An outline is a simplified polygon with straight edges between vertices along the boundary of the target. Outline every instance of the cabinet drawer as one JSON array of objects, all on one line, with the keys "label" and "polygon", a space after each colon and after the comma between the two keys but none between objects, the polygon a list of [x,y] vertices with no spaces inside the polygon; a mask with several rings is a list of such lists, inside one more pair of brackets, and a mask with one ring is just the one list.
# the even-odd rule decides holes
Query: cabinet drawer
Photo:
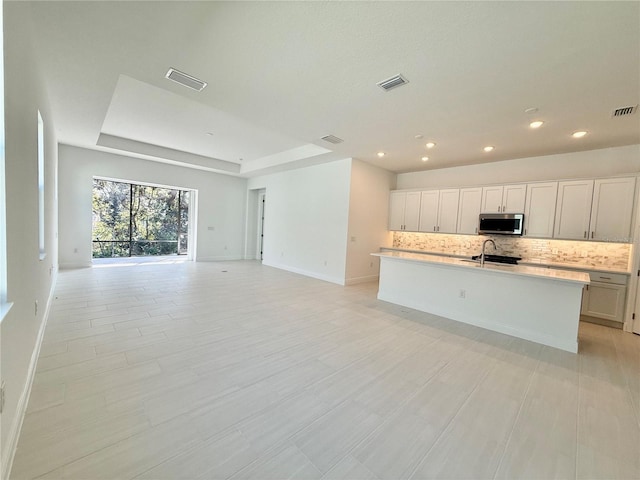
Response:
[{"label": "cabinet drawer", "polygon": [[589,272],[591,282],[607,283],[621,285],[627,285],[627,276],[623,274],[597,273],[599,272]]}]

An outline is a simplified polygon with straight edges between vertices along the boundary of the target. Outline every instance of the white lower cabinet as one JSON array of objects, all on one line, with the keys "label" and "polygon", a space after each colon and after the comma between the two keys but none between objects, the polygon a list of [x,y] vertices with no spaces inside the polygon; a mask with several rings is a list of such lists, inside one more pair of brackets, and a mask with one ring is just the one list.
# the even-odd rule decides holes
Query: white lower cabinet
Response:
[{"label": "white lower cabinet", "polygon": [[626,276],[622,275],[610,274],[590,273],[591,281],[590,285],[584,287],[581,314],[592,317],[599,318],[622,323],[624,322],[624,314],[626,294]]}]

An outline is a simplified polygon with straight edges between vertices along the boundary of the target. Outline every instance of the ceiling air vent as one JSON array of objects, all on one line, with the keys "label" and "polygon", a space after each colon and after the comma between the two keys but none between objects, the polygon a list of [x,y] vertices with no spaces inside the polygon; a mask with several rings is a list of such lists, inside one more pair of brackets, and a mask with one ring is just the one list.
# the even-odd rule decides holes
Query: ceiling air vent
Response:
[{"label": "ceiling air vent", "polygon": [[333,135],[328,135],[321,137],[321,139],[333,144],[338,144],[343,142],[344,140]]},{"label": "ceiling air vent", "polygon": [[377,83],[379,87],[386,91],[388,91],[392,89],[405,84],[409,81],[401,75],[399,74],[392,77]]},{"label": "ceiling air vent", "polygon": [[170,68],[165,76],[166,78],[182,85],[191,89],[198,91],[202,91],[207,85],[207,83],[197,78],[177,70],[173,68]]},{"label": "ceiling air vent", "polygon": [[630,106],[618,108],[613,111],[612,116],[613,118],[631,115],[635,113],[638,107],[638,105],[634,106]]}]

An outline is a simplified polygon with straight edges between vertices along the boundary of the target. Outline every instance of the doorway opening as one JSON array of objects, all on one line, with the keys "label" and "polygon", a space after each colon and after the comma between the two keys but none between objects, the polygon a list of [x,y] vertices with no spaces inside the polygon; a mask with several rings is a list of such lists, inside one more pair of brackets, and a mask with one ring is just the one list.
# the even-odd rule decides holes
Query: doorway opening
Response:
[{"label": "doorway opening", "polygon": [[256,257],[261,261],[263,260],[264,240],[264,232],[265,210],[265,199],[266,195],[264,190],[258,192],[258,225],[257,248]]},{"label": "doorway opening", "polygon": [[92,254],[93,258],[107,258],[149,256],[186,255],[190,253],[190,214],[193,195],[191,191],[94,178],[93,189]]}]

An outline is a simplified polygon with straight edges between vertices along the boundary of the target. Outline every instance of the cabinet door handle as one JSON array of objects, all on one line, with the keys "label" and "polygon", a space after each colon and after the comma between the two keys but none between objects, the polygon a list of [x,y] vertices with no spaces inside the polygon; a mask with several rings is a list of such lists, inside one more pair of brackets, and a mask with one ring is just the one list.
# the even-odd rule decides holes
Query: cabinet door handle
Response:
[{"label": "cabinet door handle", "polygon": [[499,204],[498,208],[498,212],[501,212],[501,207]]},{"label": "cabinet door handle", "polygon": [[609,277],[599,276],[600,279],[611,280],[611,277]]},{"label": "cabinet door handle", "polygon": [[475,227],[475,232],[473,233],[477,233],[478,231],[478,227]]},{"label": "cabinet door handle", "polygon": [[433,226],[433,230],[435,233],[436,229],[436,226]]},{"label": "cabinet door handle", "polygon": [[586,239],[587,237],[587,231],[584,231],[584,236],[582,237]]},{"label": "cabinet door handle", "polygon": [[438,225],[437,228],[438,233],[440,229]]},{"label": "cabinet door handle", "polygon": [[524,234],[527,235],[527,230],[525,227]]},{"label": "cabinet door handle", "polygon": [[594,237],[594,231],[592,231],[591,234],[591,239],[595,238]]}]

